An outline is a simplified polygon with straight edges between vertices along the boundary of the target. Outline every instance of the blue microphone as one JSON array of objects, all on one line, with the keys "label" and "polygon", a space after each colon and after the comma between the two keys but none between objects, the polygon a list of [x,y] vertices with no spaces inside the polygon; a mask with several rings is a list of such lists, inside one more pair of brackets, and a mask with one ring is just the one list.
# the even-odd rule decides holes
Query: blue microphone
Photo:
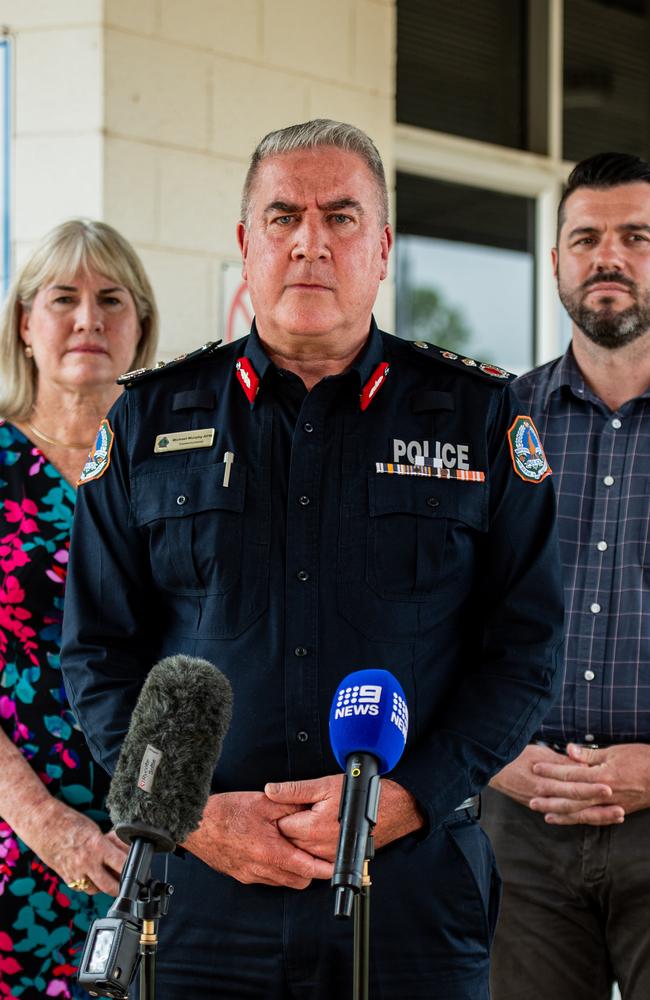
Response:
[{"label": "blue microphone", "polygon": [[380,776],[393,769],[404,751],[408,728],[408,710],[403,690],[394,676],[388,670],[360,670],[347,676],[340,684],[333,700],[329,719],[330,741],[335,757],[345,773],[339,810],[340,832],[333,877],[331,883],[336,890],[335,917],[346,918],[351,915],[354,895],[362,889],[364,863],[370,848],[369,839],[376,823],[380,788]]}]

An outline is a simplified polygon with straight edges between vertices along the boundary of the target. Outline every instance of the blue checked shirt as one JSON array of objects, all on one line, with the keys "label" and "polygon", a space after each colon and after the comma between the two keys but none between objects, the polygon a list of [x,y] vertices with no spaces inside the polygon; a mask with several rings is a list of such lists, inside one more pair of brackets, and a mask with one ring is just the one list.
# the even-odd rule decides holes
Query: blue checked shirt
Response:
[{"label": "blue checked shirt", "polygon": [[537,425],[551,466],[558,502],[558,523],[563,566],[566,609],[565,674],[561,697],[548,713],[538,735],[543,739],[605,744],[650,741],[650,390],[613,412],[588,388],[569,348],[565,355],[517,379],[513,384],[524,413],[529,413]]}]

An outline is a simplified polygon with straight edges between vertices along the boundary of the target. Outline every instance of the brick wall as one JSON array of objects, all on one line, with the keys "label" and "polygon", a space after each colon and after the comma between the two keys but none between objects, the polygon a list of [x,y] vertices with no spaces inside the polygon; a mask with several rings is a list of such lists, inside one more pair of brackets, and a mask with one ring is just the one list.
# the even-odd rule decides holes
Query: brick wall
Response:
[{"label": "brick wall", "polygon": [[[167,357],[219,335],[222,306],[222,264],[238,259],[235,232],[241,186],[248,158],[258,138],[273,128],[319,116],[353,121],[376,139],[391,179],[393,174],[394,0],[0,0],[0,22],[9,27],[15,40],[15,97],[14,240],[17,259],[49,227],[73,214],[100,217],[121,229],[137,246],[151,275],[161,308],[163,336],[161,356]],[[392,329],[392,285],[384,282],[377,308],[378,320]]]}]

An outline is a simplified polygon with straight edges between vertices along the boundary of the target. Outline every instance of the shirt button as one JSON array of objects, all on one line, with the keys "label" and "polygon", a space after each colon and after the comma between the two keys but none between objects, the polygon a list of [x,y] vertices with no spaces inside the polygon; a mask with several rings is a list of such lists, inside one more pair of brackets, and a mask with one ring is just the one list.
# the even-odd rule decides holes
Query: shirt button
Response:
[{"label": "shirt button", "polygon": [[590,743],[594,742],[594,735],[589,733],[585,735],[585,742]]},{"label": "shirt button", "polygon": [[314,429],[313,425],[310,422],[306,422],[303,426],[306,433],[312,433]]},{"label": "shirt button", "polygon": [[593,614],[597,614],[601,611],[601,607],[599,603],[595,602],[590,605],[590,610]]},{"label": "shirt button", "polygon": [[606,541],[602,540],[597,543],[597,549],[602,552],[606,551],[608,547],[608,545]]},{"label": "shirt button", "polygon": [[591,670],[586,670],[584,674],[585,680],[589,681],[593,680],[595,677],[595,673]]},{"label": "shirt button", "polygon": [[299,497],[298,501],[300,505],[305,507],[309,505],[310,503],[310,498],[304,495]]},{"label": "shirt button", "polygon": [[614,418],[611,422],[612,427],[615,429],[620,429],[622,425],[622,421],[618,418]]},{"label": "shirt button", "polygon": [[429,507],[433,508],[437,508],[439,505],[440,501],[435,497],[429,497],[426,502]]},{"label": "shirt button", "polygon": [[304,582],[308,581],[310,575],[308,571],[304,570],[299,570],[296,575],[299,581]]},{"label": "shirt button", "polygon": [[603,478],[603,481],[604,485],[608,486],[608,487],[614,484],[614,479],[615,478],[610,475],[608,475]]},{"label": "shirt button", "polygon": [[298,742],[304,743],[308,741],[309,737],[308,733],[304,731],[297,731],[296,738]]},{"label": "shirt button", "polygon": [[187,501],[187,497],[183,495],[179,495],[176,500],[176,503],[180,506],[184,505]]},{"label": "shirt button", "polygon": [[306,656],[308,651],[305,647],[299,646],[294,649],[295,656],[300,657],[304,657]]}]

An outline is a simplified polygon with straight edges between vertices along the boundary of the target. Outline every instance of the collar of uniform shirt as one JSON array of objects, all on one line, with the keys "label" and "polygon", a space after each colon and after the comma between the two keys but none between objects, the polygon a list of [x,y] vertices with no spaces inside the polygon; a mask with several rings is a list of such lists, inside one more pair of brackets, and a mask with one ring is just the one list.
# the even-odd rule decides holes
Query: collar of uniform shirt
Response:
[{"label": "collar of uniform shirt", "polygon": [[[358,374],[360,388],[366,384],[379,364],[385,360],[383,338],[372,316],[368,339],[363,349],[350,369]],[[243,354],[250,362],[262,385],[269,368],[274,367],[267,354],[260,339],[256,326],[255,320],[253,320],[250,333]],[[250,406],[256,405],[257,397]]]}]

